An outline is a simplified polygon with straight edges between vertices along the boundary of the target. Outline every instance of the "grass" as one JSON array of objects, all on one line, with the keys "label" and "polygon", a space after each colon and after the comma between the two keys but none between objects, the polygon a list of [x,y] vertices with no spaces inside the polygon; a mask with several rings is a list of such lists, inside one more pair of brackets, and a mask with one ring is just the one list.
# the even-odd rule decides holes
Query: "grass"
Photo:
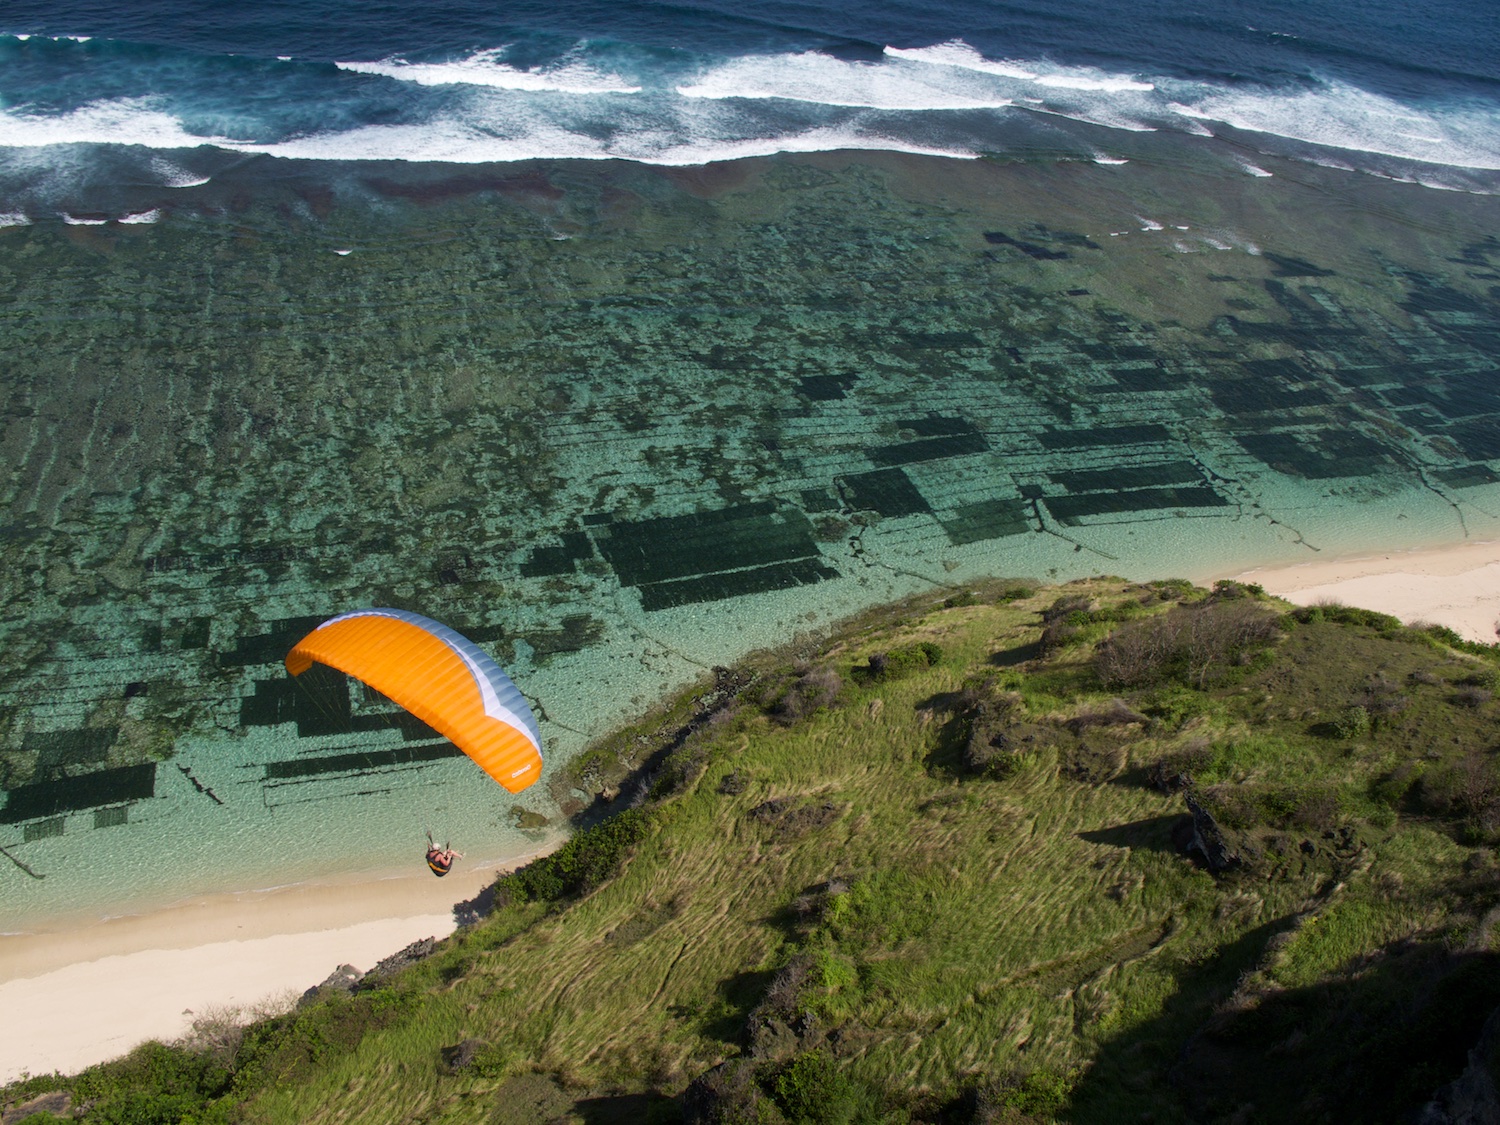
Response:
[{"label": "grass", "polygon": [[[1101,684],[1093,661],[1110,634],[1186,602],[1198,611],[1254,592],[1132,586],[1114,579],[1031,592],[995,589],[873,613],[821,647],[770,656],[671,703],[587,760],[588,785],[618,785],[625,769],[647,765],[655,780],[645,808],[580,834],[560,857],[502,883],[502,908],[381,988],[252,1027],[195,1119],[269,1122],[526,1120],[527,1106],[552,1106],[537,1121],[727,1120],[804,1121],[1128,1120],[1322,1120],[1363,1089],[1358,1120],[1397,1120],[1459,1074],[1500,989],[1494,954],[1470,946],[1500,894],[1500,789],[1486,780],[1496,704],[1454,703],[1455,685],[1494,667],[1491,650],[1455,650],[1430,634],[1321,607],[1206,675],[1198,664],[1126,690]],[[960,752],[972,700],[1008,690],[1019,695],[1009,732],[1049,732],[1003,779],[966,773]],[[1159,761],[1185,772],[1242,857],[1217,878],[1183,852],[1184,798],[1149,783]],[[130,1062],[7,1092],[124,1082]],[[1362,699],[1380,719],[1349,739],[1323,724]],[[1066,597],[1069,635],[1017,665]],[[1430,1031],[1437,997],[1464,997],[1440,1036]],[[1401,1083],[1373,1070],[1394,1051],[1415,1060]],[[477,1043],[465,1067],[444,1062],[466,1040]],[[692,1116],[713,1086],[717,1117]]]}]

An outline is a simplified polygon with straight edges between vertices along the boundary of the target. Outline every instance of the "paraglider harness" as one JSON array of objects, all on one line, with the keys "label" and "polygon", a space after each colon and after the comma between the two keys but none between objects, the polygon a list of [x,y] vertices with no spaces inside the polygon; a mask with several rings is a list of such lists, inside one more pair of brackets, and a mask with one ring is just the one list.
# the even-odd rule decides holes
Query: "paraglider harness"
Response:
[{"label": "paraglider harness", "polygon": [[460,853],[455,853],[447,843],[440,849],[435,843],[429,829],[427,835],[429,846],[426,855],[427,864],[435,876],[442,877],[449,873],[455,858],[461,858]]}]

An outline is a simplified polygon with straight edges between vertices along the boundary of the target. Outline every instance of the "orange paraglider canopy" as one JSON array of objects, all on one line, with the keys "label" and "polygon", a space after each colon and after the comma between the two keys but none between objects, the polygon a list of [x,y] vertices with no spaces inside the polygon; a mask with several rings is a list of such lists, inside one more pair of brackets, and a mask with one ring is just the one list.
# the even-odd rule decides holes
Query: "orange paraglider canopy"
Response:
[{"label": "orange paraglider canopy", "polygon": [[539,778],[542,766],[540,730],[524,697],[489,656],[455,631],[421,615],[393,609],[370,609],[333,617],[294,645],[284,663],[294,677],[316,662],[338,669],[371,686],[448,738],[508,791],[519,792]]}]

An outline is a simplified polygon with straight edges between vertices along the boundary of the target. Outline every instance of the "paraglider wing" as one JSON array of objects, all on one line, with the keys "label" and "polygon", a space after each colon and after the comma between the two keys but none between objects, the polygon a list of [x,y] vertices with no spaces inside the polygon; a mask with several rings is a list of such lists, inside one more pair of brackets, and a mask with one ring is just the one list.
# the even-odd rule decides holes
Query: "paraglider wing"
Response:
[{"label": "paraglider wing", "polygon": [[293,647],[284,661],[291,675],[299,675],[316,662],[338,669],[374,688],[448,738],[508,791],[519,792],[539,778],[542,764],[540,730],[524,698],[498,665],[477,646],[450,628],[418,614],[392,609],[369,609],[336,616],[316,628]]}]

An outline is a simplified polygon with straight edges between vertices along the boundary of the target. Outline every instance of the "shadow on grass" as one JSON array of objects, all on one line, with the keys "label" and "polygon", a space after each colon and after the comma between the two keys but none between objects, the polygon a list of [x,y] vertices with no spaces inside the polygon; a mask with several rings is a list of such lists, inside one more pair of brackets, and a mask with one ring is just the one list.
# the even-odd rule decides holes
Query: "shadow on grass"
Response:
[{"label": "shadow on grass", "polygon": [[1191,817],[1184,814],[1164,814],[1108,828],[1077,832],[1078,837],[1089,842],[1123,848],[1144,849],[1173,854],[1183,854],[1182,829],[1186,826],[1191,831]]},{"label": "shadow on grass", "polygon": [[938,729],[931,748],[922,762],[926,771],[932,777],[945,780],[958,780],[966,775],[964,756],[973,723],[970,715],[954,710],[957,703],[957,692],[932,697],[919,703],[919,709],[930,709],[939,714],[947,714],[947,718]]},{"label": "shadow on grass", "polygon": [[674,1099],[658,1093],[608,1095],[581,1099],[573,1104],[572,1112],[587,1125],[646,1125],[651,1122],[663,1122],[680,1120],[680,1112]]},{"label": "shadow on grass", "polygon": [[745,1041],[747,1025],[750,1013],[761,1001],[776,974],[773,969],[739,972],[718,982],[716,990],[722,1002],[717,1011],[712,1015],[684,1009],[674,1010],[673,1014],[685,1019],[695,1019],[702,1034],[727,1044],[740,1045]]},{"label": "shadow on grass", "polygon": [[1025,664],[1038,659],[1042,656],[1043,652],[1041,644],[1039,640],[995,652],[989,658],[989,662],[992,666],[1001,667],[1013,667]]},{"label": "shadow on grass", "polygon": [[1284,920],[1256,927],[1208,962],[1188,967],[1178,977],[1178,989],[1158,1016],[1107,1041],[1074,1093],[1068,1119],[1079,1124],[1150,1119],[1245,1123],[1358,1121],[1374,1124],[1415,1121],[1423,1106],[1463,1072],[1489,1018],[1500,1005],[1500,956],[1488,953],[1454,953],[1437,941],[1392,946],[1338,979],[1258,995],[1249,1001],[1226,1006],[1240,976],[1258,962],[1270,937],[1286,925]]}]

